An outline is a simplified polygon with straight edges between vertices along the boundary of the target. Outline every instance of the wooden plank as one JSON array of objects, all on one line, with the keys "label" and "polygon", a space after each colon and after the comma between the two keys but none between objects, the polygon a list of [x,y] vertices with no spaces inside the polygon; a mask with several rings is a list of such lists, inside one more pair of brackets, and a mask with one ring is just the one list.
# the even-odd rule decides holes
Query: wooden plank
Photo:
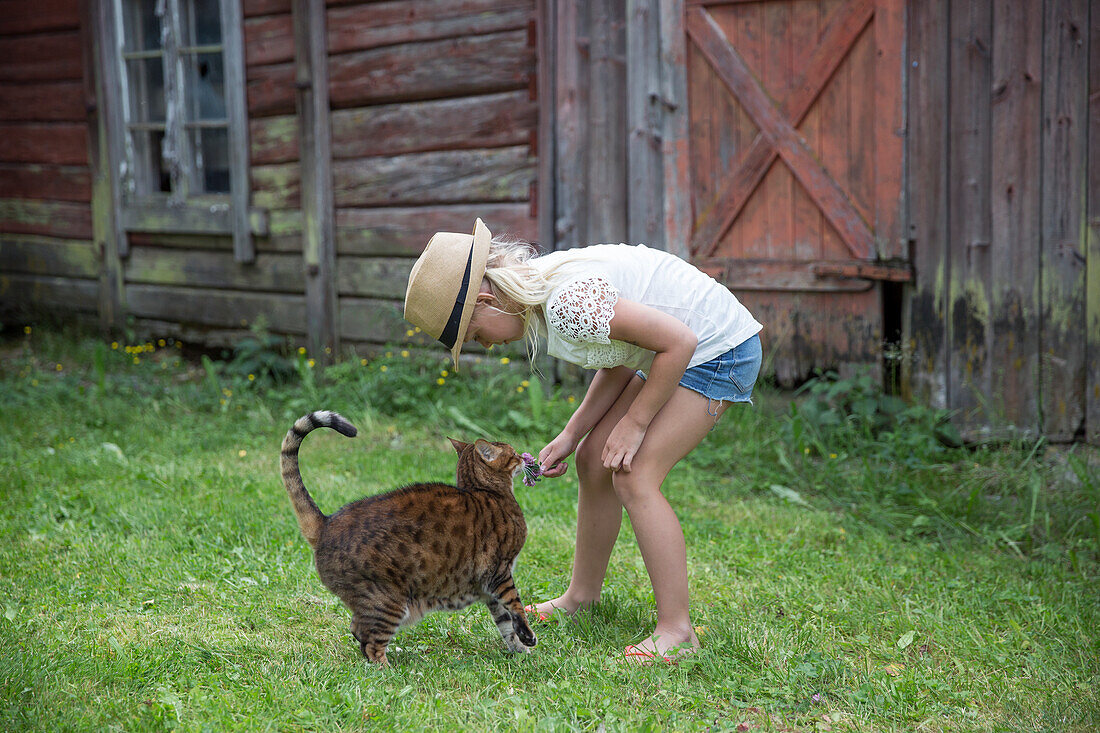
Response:
[{"label": "wooden plank", "polygon": [[951,209],[948,234],[949,282],[948,294],[947,335],[950,352],[948,363],[948,385],[950,406],[957,411],[956,422],[965,431],[977,430],[992,417],[984,411],[983,397],[989,394],[991,384],[990,335],[990,296],[991,290],[990,231],[991,111],[989,95],[991,84],[992,13],[989,5],[973,4],[958,12],[951,12],[950,79],[949,158],[951,162],[948,193]]},{"label": "wooden plank", "polygon": [[948,406],[946,377],[948,353],[946,341],[946,289],[950,272],[947,268],[947,188],[948,168],[946,126],[948,107],[948,0],[929,0],[911,5],[908,26],[908,47],[910,51],[908,82],[909,167],[906,183],[909,199],[909,234],[912,246],[916,279],[911,303],[912,367],[903,384],[910,385],[914,397],[923,403],[942,410]]},{"label": "wooden plank", "polygon": [[[146,247],[164,249],[181,249],[198,252],[204,251],[221,252],[232,251],[233,246],[232,238],[226,235],[192,234],[179,234],[172,232],[159,233],[153,232],[132,232],[128,236],[131,247]],[[258,253],[294,253],[301,257],[300,212],[285,212],[298,222],[291,232],[284,231],[255,239]],[[276,215],[282,212],[271,212],[271,231],[283,224],[276,224]]]},{"label": "wooden plank", "polygon": [[689,139],[687,60],[686,35],[684,32],[682,0],[658,0],[661,56],[665,71],[660,88],[663,180],[663,238],[666,250],[688,260],[692,222]]},{"label": "wooden plank", "polygon": [[[329,66],[330,100],[334,108],[350,108],[384,103],[464,96],[527,88],[533,69],[534,53],[527,45],[526,30],[457,39],[408,44],[334,56]],[[290,63],[249,68],[248,93],[250,114],[264,116],[288,113],[293,109],[294,69]]]},{"label": "wooden plank", "polygon": [[335,236],[333,170],[329,117],[328,53],[326,47],[326,22],[324,0],[292,0],[295,30],[297,107],[300,129],[302,214],[303,218],[303,263],[305,268],[307,336],[310,352],[319,355],[323,363],[329,362],[331,355],[338,353],[339,341],[337,299],[335,279]]},{"label": "wooden plank", "polygon": [[121,204],[122,114],[118,100],[120,89],[118,68],[112,55],[108,62],[105,50],[118,48],[113,12],[106,3],[81,0],[81,29],[84,64],[89,71],[84,77],[83,97],[87,100],[88,156],[92,187],[92,230],[96,250],[101,258],[99,277],[99,326],[105,333],[116,332],[124,323],[125,307],[121,261],[127,250],[127,236],[122,227],[119,213]]},{"label": "wooden plank", "polygon": [[457,150],[526,145],[537,125],[537,104],[531,101],[525,90],[451,99],[376,106],[332,112],[333,155],[338,159],[346,159],[438,150]]},{"label": "wooden plank", "polygon": [[0,163],[0,198],[24,198],[86,202],[91,202],[91,176],[88,168],[84,166],[68,166]]},{"label": "wooden plank", "polygon": [[858,257],[869,257],[873,255],[873,238],[867,224],[853,208],[846,195],[838,185],[822,168],[788,120],[779,113],[737,52],[729,44],[721,30],[705,10],[697,7],[688,10],[688,28],[690,35],[740,102],[758,124],[762,132],[839,233],[852,254]]},{"label": "wooden plank", "polygon": [[404,339],[408,324],[402,316],[403,308],[402,299],[397,301],[346,297],[340,299],[340,339],[346,341],[367,341],[377,343],[393,342]]},{"label": "wooden plank", "polygon": [[[766,92],[768,105],[784,97],[791,78],[797,73],[790,67],[791,53],[789,34],[791,26],[791,3],[787,2],[762,3],[764,37],[759,38],[764,64],[755,69],[760,90]],[[766,258],[790,257],[790,246],[793,239],[793,190],[796,186],[789,165],[775,165],[768,168],[758,188],[758,194],[765,203],[763,211],[766,217],[760,238],[761,255]],[[739,96],[737,101],[744,104]],[[759,126],[759,118],[754,118]],[[797,126],[791,123],[792,130]],[[804,139],[799,136],[805,146]]]},{"label": "wooden plank", "polygon": [[63,165],[88,165],[88,135],[87,124],[83,122],[31,123],[0,123],[0,140],[6,141],[0,148],[0,161],[14,163],[33,163]]},{"label": "wooden plank", "polygon": [[582,244],[587,232],[587,209],[584,203],[587,199],[588,183],[582,159],[586,153],[588,137],[587,28],[587,12],[576,2],[560,2],[558,6],[555,34],[556,38],[555,53],[557,64],[555,79],[555,172],[554,187],[555,209],[555,249],[568,249]]},{"label": "wooden plank", "polygon": [[621,242],[627,240],[627,170],[626,101],[622,92],[625,88],[626,77],[624,22],[622,6],[617,0],[595,0],[588,4],[591,42],[589,48],[589,112],[588,125],[591,144],[586,152],[588,188],[586,243],[605,242]]},{"label": "wooden plank", "polygon": [[92,242],[83,240],[71,240],[34,236],[16,236],[8,235],[3,237],[0,253],[0,271],[41,276],[53,276],[91,279],[99,276],[100,258]]},{"label": "wooden plank", "polygon": [[[381,105],[334,111],[331,115],[333,157],[340,159],[440,150],[497,147],[526,144],[536,127],[537,105],[529,100],[526,90],[470,97],[400,104]],[[251,120],[252,162],[257,165],[290,162],[298,159],[297,123],[293,115],[255,119]],[[463,120],[463,124],[457,126],[454,120]]]},{"label": "wooden plank", "polygon": [[358,4],[330,9],[328,13],[328,40],[331,53],[337,54],[406,43],[458,38],[523,29],[534,16],[534,2],[529,0],[399,0],[395,2]]},{"label": "wooden plank", "polygon": [[191,250],[147,247],[132,243],[129,257],[124,262],[125,282],[240,291],[263,291],[288,294],[303,294],[305,289],[300,253],[260,254],[254,264],[235,261],[230,245],[225,251]]},{"label": "wooden plank", "polygon": [[1000,145],[991,161],[991,237],[989,246],[991,295],[990,384],[988,397],[993,407],[993,417],[1028,434],[1039,434],[1038,398],[1040,339],[1038,291],[1040,244],[1040,176],[1039,159],[1042,91],[1040,87],[1043,42],[1042,25],[1032,20],[1042,17],[1042,0],[1000,0],[993,5],[991,134],[994,141],[1013,141],[1013,145]]},{"label": "wooden plank", "polygon": [[85,113],[82,82],[73,80],[39,82],[32,84],[0,83],[0,122],[79,122],[85,119]]},{"label": "wooden plank", "polygon": [[626,0],[626,26],[627,46],[626,67],[632,71],[627,76],[627,160],[628,182],[626,242],[643,242],[660,249],[665,249],[662,152],[661,133],[663,104],[660,96],[662,69],[658,0]]},{"label": "wooden plank", "polygon": [[537,112],[537,168],[536,177],[537,191],[536,198],[538,235],[533,238],[551,250],[555,247],[556,215],[555,179],[556,155],[556,137],[555,82],[554,71],[557,67],[556,58],[556,17],[558,10],[558,0],[537,0],[537,87],[536,92]]},{"label": "wooden plank", "polygon": [[228,133],[228,163],[230,175],[230,194],[235,256],[238,262],[251,262],[255,256],[250,223],[250,164],[249,123],[245,93],[246,68],[241,9],[238,0],[226,0],[220,3],[221,24],[223,29],[223,66],[226,116],[229,122]]},{"label": "wooden plank", "polygon": [[903,56],[906,12],[908,3],[903,0],[876,0],[874,26],[874,113],[870,115],[874,142],[873,205],[873,229],[875,233],[876,251],[880,259],[909,258],[909,249],[902,221],[902,176],[904,168],[904,144],[905,124],[902,96],[905,60]]},{"label": "wooden plank", "polygon": [[96,279],[73,278],[16,274],[0,271],[0,302],[6,310],[26,310],[31,309],[58,312],[76,312],[92,314],[97,313],[99,287]]},{"label": "wooden plank", "polygon": [[1042,427],[1048,438],[1058,441],[1071,440],[1085,429],[1085,384],[1086,362],[1085,312],[1086,193],[1088,150],[1088,48],[1084,41],[1089,17],[1088,0],[1049,0],[1045,3],[1043,78],[1043,119],[1049,121],[1042,129],[1042,185],[1041,320],[1043,350],[1040,368]]},{"label": "wooden plank", "polygon": [[294,40],[292,16],[288,13],[246,18],[243,25],[246,64],[249,68],[258,66],[291,62],[294,57]]},{"label": "wooden plank", "polygon": [[412,258],[341,256],[338,261],[337,274],[337,289],[340,296],[403,299],[411,269],[414,262]]},{"label": "wooden plank", "polygon": [[80,24],[79,3],[74,0],[35,0],[32,8],[26,0],[0,0],[0,35],[7,36],[65,30],[72,30],[78,28]]},{"label": "wooden plank", "polygon": [[[122,224],[126,231],[204,234],[233,234],[235,225],[233,209],[222,196],[204,203],[199,200],[192,200],[190,206],[169,206],[167,197],[158,197],[151,199],[131,202],[121,209]],[[265,210],[253,208],[249,213],[249,225],[254,235],[265,236],[268,231],[268,222]]]},{"label": "wooden plank", "polygon": [[876,314],[880,310],[878,290],[873,288],[862,292],[848,292],[841,297],[831,292],[788,292],[746,291],[738,293],[738,297],[767,329],[762,334],[767,362],[780,386],[792,387],[802,383],[821,368],[835,369],[843,378],[866,372],[867,364],[874,364],[879,357],[881,326]]},{"label": "wooden plank", "polygon": [[265,15],[288,14],[291,12],[291,0],[241,0],[243,14],[247,18]]},{"label": "wooden plank", "polygon": [[1088,219],[1086,265],[1086,348],[1087,359],[1085,380],[1086,414],[1086,439],[1094,445],[1100,446],[1100,13],[1090,9],[1088,45],[1089,49],[1089,152],[1087,189],[1088,193],[1087,213]]},{"label": "wooden plank", "polygon": [[0,37],[0,82],[18,82],[22,83],[64,80],[78,80],[82,78],[81,55],[81,46],[78,32],[74,29],[69,31],[22,36]]},{"label": "wooden plank", "polygon": [[763,259],[736,257],[706,257],[693,260],[696,266],[737,293],[752,291],[781,292],[863,292],[873,288],[871,280],[845,276],[837,276],[828,273],[828,267],[836,267],[835,262],[825,261],[793,262],[788,259]]},{"label": "wooden plank", "polygon": [[334,166],[335,205],[340,208],[377,205],[398,206],[434,203],[507,202],[528,201],[536,167],[526,145],[491,150],[447,151],[337,162]]},{"label": "wooden plank", "polygon": [[293,162],[299,160],[298,127],[296,115],[283,115],[279,116],[255,118],[249,119],[250,135],[250,161],[253,166]]},{"label": "wooden plank", "polygon": [[305,334],[305,305],[303,296],[272,293],[261,293],[140,284],[126,284],[126,300],[129,313],[135,317],[175,322],[192,327],[246,328],[263,315],[272,330],[282,333]]},{"label": "wooden plank", "polygon": [[493,235],[510,234],[532,242],[537,236],[536,221],[529,216],[529,206],[525,203],[509,204],[483,204],[405,208],[393,207],[374,209],[337,209],[337,243],[339,255],[401,255],[415,257],[419,255],[432,235],[439,231],[472,232],[475,218],[481,217]]},{"label": "wooden plank", "polygon": [[37,234],[63,238],[92,239],[91,213],[89,205],[73,202],[48,201],[11,198],[0,198],[0,233],[27,234]]}]

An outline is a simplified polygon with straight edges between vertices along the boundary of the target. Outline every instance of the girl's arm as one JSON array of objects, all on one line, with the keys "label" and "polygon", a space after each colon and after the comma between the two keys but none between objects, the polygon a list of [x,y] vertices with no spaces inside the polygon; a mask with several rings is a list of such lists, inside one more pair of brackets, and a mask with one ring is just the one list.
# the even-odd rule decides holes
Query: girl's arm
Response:
[{"label": "girl's arm", "polygon": [[540,452],[539,459],[540,463],[549,468],[543,469],[543,476],[554,477],[563,474],[568,467],[560,462],[574,452],[580,441],[599,421],[618,398],[634,374],[634,370],[624,367],[598,369],[594,375],[582,401],[558,436]]},{"label": "girl's arm", "polygon": [[640,445],[650,423],[674,392],[688,365],[697,345],[697,338],[688,326],[672,316],[640,303],[620,298],[615,306],[615,313],[610,322],[610,338],[637,345],[655,352],[655,356],[643,387],[624,416],[610,434],[603,452],[604,466],[612,470],[630,471],[630,464]]}]

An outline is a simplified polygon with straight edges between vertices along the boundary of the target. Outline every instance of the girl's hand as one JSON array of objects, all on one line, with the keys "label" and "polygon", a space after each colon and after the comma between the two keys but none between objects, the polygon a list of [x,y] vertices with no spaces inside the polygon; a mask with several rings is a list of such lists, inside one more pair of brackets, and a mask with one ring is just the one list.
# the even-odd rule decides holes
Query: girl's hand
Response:
[{"label": "girl's hand", "polygon": [[620,420],[610,434],[603,449],[602,458],[604,467],[612,471],[630,472],[632,460],[645,437],[646,427],[627,416]]},{"label": "girl's hand", "polygon": [[559,477],[567,472],[568,466],[563,460],[575,451],[579,442],[570,434],[564,431],[539,452],[538,461],[542,467],[542,476],[550,478]]}]

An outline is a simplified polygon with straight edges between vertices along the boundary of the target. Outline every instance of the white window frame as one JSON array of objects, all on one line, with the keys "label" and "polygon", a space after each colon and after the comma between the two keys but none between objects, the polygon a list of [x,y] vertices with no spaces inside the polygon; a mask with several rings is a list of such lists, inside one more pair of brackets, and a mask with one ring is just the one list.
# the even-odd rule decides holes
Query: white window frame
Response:
[{"label": "white window frame", "polygon": [[[114,158],[111,162],[119,187],[120,217],[123,230],[162,233],[232,235],[235,260],[252,263],[256,257],[252,234],[266,234],[266,212],[250,209],[249,147],[241,0],[220,0],[220,13],[229,173],[229,193],[191,193],[188,189],[194,159],[188,134],[184,127],[181,111],[183,68],[178,46],[180,9],[188,0],[159,0],[170,28],[164,37],[165,140],[174,160],[171,192],[141,193],[133,177],[136,171],[135,152],[130,133],[129,95],[125,87],[127,80],[126,59],[135,57],[125,52],[123,0],[104,0],[110,10],[110,20],[103,28],[102,48],[111,50],[110,56],[104,59],[104,82],[112,87],[111,99],[116,109],[108,109],[110,134],[116,138],[116,144],[108,146]],[[119,242],[119,254],[124,257],[128,252],[128,242]],[[217,51],[217,46],[197,49],[204,52]]]}]

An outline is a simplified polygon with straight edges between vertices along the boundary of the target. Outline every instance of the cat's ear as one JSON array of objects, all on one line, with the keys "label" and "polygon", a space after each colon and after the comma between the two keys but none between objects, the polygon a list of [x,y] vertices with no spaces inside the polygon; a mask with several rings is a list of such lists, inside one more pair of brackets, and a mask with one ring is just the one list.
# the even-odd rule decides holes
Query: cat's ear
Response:
[{"label": "cat's ear", "polygon": [[476,451],[483,461],[491,464],[500,457],[502,449],[490,443],[483,439],[478,439],[474,445]]},{"label": "cat's ear", "polygon": [[467,448],[469,444],[463,442],[452,438],[448,438],[452,444],[458,454],[461,455],[466,448]]}]

